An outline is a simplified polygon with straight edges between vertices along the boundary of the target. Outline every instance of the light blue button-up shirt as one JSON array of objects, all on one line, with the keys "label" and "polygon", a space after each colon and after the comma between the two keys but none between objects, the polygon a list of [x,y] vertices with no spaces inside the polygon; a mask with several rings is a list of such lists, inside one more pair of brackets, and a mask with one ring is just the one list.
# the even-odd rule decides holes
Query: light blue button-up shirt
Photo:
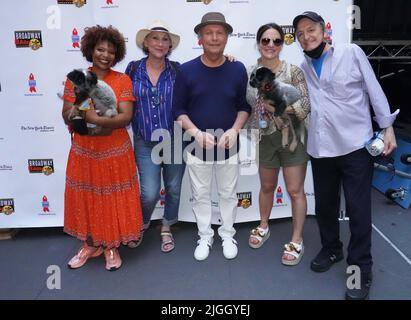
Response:
[{"label": "light blue button-up shirt", "polygon": [[371,104],[375,114],[374,119],[382,129],[391,126],[400,110],[391,114],[387,99],[364,52],[356,44],[342,44],[331,47],[324,61],[320,78],[318,78],[312,63],[312,59],[306,56],[301,66],[307,82],[311,104],[310,123],[308,129],[307,153],[316,158],[341,156],[363,148],[366,141],[370,139],[373,135],[370,108]]}]

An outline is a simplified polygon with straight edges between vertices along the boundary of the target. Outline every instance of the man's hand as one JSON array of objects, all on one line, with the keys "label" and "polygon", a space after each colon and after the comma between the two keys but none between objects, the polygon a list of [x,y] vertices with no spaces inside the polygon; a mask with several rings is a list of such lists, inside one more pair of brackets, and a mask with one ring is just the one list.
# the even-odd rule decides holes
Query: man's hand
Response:
[{"label": "man's hand", "polygon": [[210,149],[214,148],[215,144],[215,140],[214,136],[209,133],[198,130],[194,137],[195,137],[195,141],[202,147],[205,149]]},{"label": "man's hand", "polygon": [[229,149],[232,147],[233,147],[237,140],[238,135],[238,131],[236,129],[230,128],[232,129],[227,130],[221,137],[218,143],[218,147],[223,148]]},{"label": "man's hand", "polygon": [[397,145],[394,131],[392,126],[389,127],[385,129],[384,138],[384,150],[383,155],[386,156],[390,155],[397,147]]}]

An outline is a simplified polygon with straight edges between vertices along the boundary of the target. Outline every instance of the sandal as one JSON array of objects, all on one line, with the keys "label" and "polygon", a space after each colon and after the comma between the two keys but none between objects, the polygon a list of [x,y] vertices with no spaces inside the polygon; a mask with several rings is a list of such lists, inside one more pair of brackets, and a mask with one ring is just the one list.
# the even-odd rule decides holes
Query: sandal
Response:
[{"label": "sandal", "polygon": [[[164,231],[160,233],[160,234],[162,238],[161,247],[161,251],[165,253],[171,252],[174,248],[175,246],[174,239],[172,233],[169,231]],[[164,237],[169,237],[170,239],[168,240],[164,240]]]},{"label": "sandal", "polygon": [[[303,255],[304,251],[304,247],[303,242],[299,243],[294,242],[290,242],[286,244],[285,243],[284,248],[283,255],[281,260],[284,265],[292,266],[297,265],[300,261]],[[292,260],[285,258],[285,255],[289,255],[294,257]]]},{"label": "sandal", "polygon": [[143,238],[144,230],[142,230],[140,236],[140,237],[137,241],[133,240],[127,243],[127,247],[133,249],[138,247],[142,242]]},{"label": "sandal", "polygon": [[[261,228],[262,227],[258,227],[253,229],[252,228],[250,235],[249,241],[249,245],[250,247],[255,249],[260,248],[269,237],[270,236],[270,232],[269,228],[265,229]],[[258,241],[257,243],[252,243],[250,240],[253,239],[254,239]]]},{"label": "sandal", "polygon": [[104,254],[106,261],[106,267],[105,265],[106,270],[110,271],[114,271],[118,270],[121,266],[122,265],[122,261],[119,254],[118,249],[114,248],[110,249],[106,249],[104,250]]}]

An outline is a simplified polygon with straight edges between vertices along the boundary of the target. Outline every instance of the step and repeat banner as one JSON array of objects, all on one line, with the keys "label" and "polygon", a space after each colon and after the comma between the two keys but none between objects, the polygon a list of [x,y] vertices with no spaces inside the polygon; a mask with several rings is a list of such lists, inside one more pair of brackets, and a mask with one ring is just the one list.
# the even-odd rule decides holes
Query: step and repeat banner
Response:
[{"label": "step and repeat banner", "polygon": [[[180,46],[169,56],[173,60],[183,62],[193,59],[203,53],[193,29],[207,11],[221,11],[234,29],[225,51],[247,65],[254,64],[259,55],[255,40],[256,32],[259,26],[268,22],[276,22],[282,26],[287,34],[287,42],[282,53],[282,58],[298,65],[302,58],[301,49],[294,39],[294,31],[291,25],[293,17],[306,10],[318,11],[325,19],[329,40],[334,42],[350,42],[351,31],[347,26],[351,11],[352,0],[320,0],[310,1],[288,0],[84,0],[16,0],[2,3],[0,18],[2,37],[0,44],[0,115],[0,228],[62,226],[64,213],[64,195],[66,162],[71,142],[70,136],[61,116],[62,102],[57,95],[62,92],[66,74],[74,68],[87,68],[88,64],[82,56],[80,50],[80,41],[85,27],[99,24],[104,26],[113,25],[123,33],[127,41],[127,54],[125,59],[114,68],[123,73],[129,61],[142,58],[144,53],[134,45],[136,32],[158,19],[164,21],[171,31],[181,36]],[[258,200],[259,182],[253,148],[241,151],[241,175],[238,188],[238,213],[237,222],[259,220]],[[291,205],[281,176],[273,201],[272,218],[291,216]],[[195,221],[191,209],[191,192],[187,174],[184,179],[179,217],[183,221]],[[311,170],[309,165],[305,188],[308,197],[309,213],[313,213],[314,203]],[[162,216],[165,192],[161,190],[154,218]],[[215,192],[211,203],[215,211],[213,223],[219,223],[218,197]]]}]

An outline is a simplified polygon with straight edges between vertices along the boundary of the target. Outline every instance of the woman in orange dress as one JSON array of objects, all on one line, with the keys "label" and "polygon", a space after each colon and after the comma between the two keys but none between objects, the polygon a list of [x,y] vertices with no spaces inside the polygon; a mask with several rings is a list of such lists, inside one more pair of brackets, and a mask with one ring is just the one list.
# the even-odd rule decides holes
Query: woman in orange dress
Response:
[{"label": "woman in orange dress", "polygon": [[[82,241],[82,246],[76,255],[68,262],[68,266],[73,269],[83,266],[89,258],[96,257],[104,253],[106,261],[106,269],[110,271],[117,270],[122,264],[118,249],[121,244],[126,244],[131,241],[139,241],[142,227],[142,215],[135,160],[131,142],[126,127],[132,119],[134,100],[131,81],[127,75],[111,70],[113,66],[124,58],[126,50],[124,38],[120,32],[112,27],[95,26],[86,29],[81,41],[81,48],[83,55],[92,65],[90,70],[97,74],[98,80],[103,80],[114,90],[118,103],[118,115],[111,118],[98,116],[94,110],[87,110],[85,118],[87,122],[102,127],[104,135],[81,135],[74,133],[66,170],[65,207],[64,231]],[[68,125],[70,119],[77,111],[73,104],[75,100],[75,94],[72,82],[67,79],[64,94],[63,118]]]}]

